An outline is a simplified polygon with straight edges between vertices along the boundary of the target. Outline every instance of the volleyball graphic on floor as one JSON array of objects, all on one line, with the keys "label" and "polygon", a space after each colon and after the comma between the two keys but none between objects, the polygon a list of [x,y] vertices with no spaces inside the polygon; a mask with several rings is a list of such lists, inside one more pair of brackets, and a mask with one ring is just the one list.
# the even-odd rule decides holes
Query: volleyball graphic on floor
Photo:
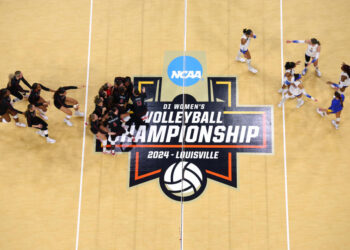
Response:
[{"label": "volleyball graphic on floor", "polygon": [[163,171],[163,176],[160,180],[161,186],[164,192],[169,196],[178,200],[181,200],[182,197],[184,201],[191,200],[197,197],[202,193],[205,188],[206,184],[206,174],[199,167],[194,164],[190,162],[184,161],[181,161],[174,163]]}]

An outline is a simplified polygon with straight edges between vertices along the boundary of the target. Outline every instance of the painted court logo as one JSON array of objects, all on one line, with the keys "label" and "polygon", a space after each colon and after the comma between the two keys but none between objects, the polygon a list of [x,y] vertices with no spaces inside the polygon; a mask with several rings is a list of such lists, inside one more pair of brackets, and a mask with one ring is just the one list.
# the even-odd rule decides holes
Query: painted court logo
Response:
[{"label": "painted court logo", "polygon": [[172,60],[169,65],[168,68],[167,72],[168,76],[172,82],[179,86],[183,86],[186,87],[191,86],[195,84],[202,78],[203,70],[201,63],[195,58],[191,56],[179,56]]},{"label": "painted court logo", "polygon": [[[131,144],[131,139],[124,135],[119,137],[119,145],[121,151],[130,151],[130,175],[129,186],[133,187],[158,178],[162,191],[170,198],[177,201],[189,201],[198,197],[205,191],[208,178],[234,188],[237,188],[237,154],[242,153],[265,154],[272,153],[273,147],[272,135],[273,127],[272,121],[273,113],[272,106],[242,106],[237,104],[237,83],[235,77],[207,77],[206,85],[198,87],[208,90],[206,101],[198,101],[195,94],[180,94],[168,101],[161,101],[162,85],[164,77],[134,77],[134,85],[139,89],[145,86],[147,95],[148,118],[145,125],[141,125],[137,130],[132,126],[129,131],[135,136],[135,141]],[[96,150],[101,151],[100,143],[96,143]],[[123,145],[128,145],[126,150]]]}]

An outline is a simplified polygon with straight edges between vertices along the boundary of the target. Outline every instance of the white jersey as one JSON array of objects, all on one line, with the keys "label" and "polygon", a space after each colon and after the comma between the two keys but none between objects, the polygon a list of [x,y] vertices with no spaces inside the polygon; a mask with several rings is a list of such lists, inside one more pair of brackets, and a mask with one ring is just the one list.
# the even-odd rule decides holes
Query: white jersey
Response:
[{"label": "white jersey", "polygon": [[[350,79],[348,74],[342,71],[340,78],[339,85],[340,88],[345,87],[346,87],[350,86]],[[346,76],[347,77],[345,81],[341,81],[342,76]]]},{"label": "white jersey", "polygon": [[[294,69],[289,69],[285,71],[284,79],[283,82],[288,85],[290,85],[286,83],[288,80],[288,83],[294,83],[295,79],[294,75],[295,73]],[[287,76],[285,75],[288,73],[290,73],[292,77],[291,80],[292,81],[289,81]]]},{"label": "white jersey", "polygon": [[289,89],[290,93],[291,93],[295,96],[298,96],[303,93],[303,89],[301,89],[298,87],[301,83],[301,81],[295,81],[294,83],[290,85]]},{"label": "white jersey", "polygon": [[319,45],[318,44],[314,45],[311,45],[309,43],[306,51],[306,55],[310,57],[315,57],[317,53],[317,49]]},{"label": "white jersey", "polygon": [[248,49],[248,47],[250,43],[251,38],[246,36],[244,33],[241,38],[242,40],[242,38],[246,40],[246,43],[243,45],[241,42],[240,49],[240,50],[245,51],[249,50]]}]

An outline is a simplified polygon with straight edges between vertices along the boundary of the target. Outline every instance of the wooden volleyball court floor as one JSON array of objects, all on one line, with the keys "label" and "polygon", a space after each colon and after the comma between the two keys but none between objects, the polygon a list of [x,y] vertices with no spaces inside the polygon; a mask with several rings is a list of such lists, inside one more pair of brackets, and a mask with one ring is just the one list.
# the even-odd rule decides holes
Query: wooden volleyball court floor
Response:
[{"label": "wooden volleyball court floor", "polygon": [[[93,1],[13,1],[5,0],[0,2],[1,59],[0,64],[2,87],[6,85],[10,73],[20,69],[30,83],[39,82],[51,88],[68,85],[87,85],[86,89],[70,90],[68,95],[78,100],[88,116],[94,109],[93,99],[104,82],[113,83],[115,76],[131,76],[138,86],[145,87],[149,95],[149,109],[168,116],[163,122],[152,119],[154,131],[181,133],[169,123],[169,113],[181,113],[182,109],[174,106],[183,102],[182,94],[186,94],[186,103],[196,105],[187,107],[185,111],[200,111],[201,121],[188,120],[198,126],[224,130],[230,125],[238,126],[245,137],[235,143],[178,142],[169,147],[171,140],[157,143],[140,142],[131,151],[111,156],[96,152],[96,142],[88,126],[84,131],[84,118],[72,118],[73,128],[63,124],[64,114],[51,105],[48,112],[49,135],[58,141],[51,145],[38,136],[32,128],[16,128],[13,122],[0,125],[0,217],[0,249],[304,249],[349,249],[350,213],[349,179],[350,175],[348,147],[350,136],[349,100],[345,99],[339,130],[335,130],[331,123],[332,116],[321,118],[315,111],[317,107],[329,107],[334,92],[326,85],[327,81],[338,81],[342,62],[350,63],[348,50],[350,36],[347,32],[350,3],[344,0],[295,1],[249,0],[242,1],[178,0]],[[320,68],[323,77],[317,78],[312,66],[303,80],[306,91],[318,99],[318,103],[306,100],[304,106],[297,110],[295,100],[288,100],[283,108],[276,107],[281,98],[277,92],[281,83],[283,62],[304,60],[305,44],[285,44],[286,39],[308,39],[314,36],[321,41]],[[181,160],[171,154],[181,153],[182,147],[186,151],[206,152],[198,159],[186,159],[186,176],[197,172],[196,178],[187,178],[196,197],[189,201],[177,201],[176,188],[164,182],[172,182]],[[251,28],[258,37],[251,42],[252,65],[259,70],[255,75],[248,71],[247,65],[235,61],[243,28]],[[178,85],[169,79],[168,68],[178,73],[191,58],[195,58],[192,67],[191,86],[181,87],[181,75],[176,79]],[[20,110],[24,110],[28,101],[14,104]],[[43,97],[52,101],[52,93],[42,92]],[[197,195],[198,187],[204,187],[203,192]],[[215,121],[210,123],[210,113]]]}]

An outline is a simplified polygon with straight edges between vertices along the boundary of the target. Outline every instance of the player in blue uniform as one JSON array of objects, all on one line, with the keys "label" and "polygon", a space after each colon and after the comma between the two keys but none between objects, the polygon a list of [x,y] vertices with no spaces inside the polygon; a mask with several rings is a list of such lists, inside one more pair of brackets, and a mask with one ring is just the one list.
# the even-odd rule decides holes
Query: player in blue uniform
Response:
[{"label": "player in blue uniform", "polygon": [[343,108],[343,104],[345,97],[344,95],[339,93],[340,92],[335,92],[334,95],[331,105],[328,109],[321,108],[317,108],[317,113],[318,113],[323,117],[327,114],[334,114],[336,115],[336,119],[331,121],[333,122],[332,123],[336,129],[339,129],[340,117],[341,112]]}]

